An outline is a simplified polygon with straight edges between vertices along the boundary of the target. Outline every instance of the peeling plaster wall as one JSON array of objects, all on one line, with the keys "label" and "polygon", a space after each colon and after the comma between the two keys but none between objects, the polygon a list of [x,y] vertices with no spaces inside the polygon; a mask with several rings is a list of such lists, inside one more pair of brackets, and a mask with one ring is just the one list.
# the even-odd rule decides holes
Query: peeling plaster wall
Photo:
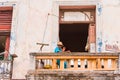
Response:
[{"label": "peeling plaster wall", "polygon": [[[113,48],[113,45],[114,46],[118,47],[120,50],[120,35],[119,37],[120,24],[119,19],[120,21],[120,0],[109,0],[111,1],[106,0],[102,0],[102,7],[101,20],[101,24],[100,24],[101,26],[99,32],[100,30],[100,34],[97,36],[102,38],[102,52],[120,52],[118,49]],[[107,51],[105,46],[108,45],[112,47],[112,48],[111,48],[108,50]],[[96,45],[99,46],[99,44]]]},{"label": "peeling plaster wall", "polygon": [[[34,69],[34,58],[28,54],[31,52],[34,52],[39,51],[40,46],[35,44],[38,42],[42,42],[47,43],[50,45],[48,46],[43,48],[43,52],[49,52],[53,51],[53,50],[56,45],[57,40],[59,40],[57,36],[58,36],[58,17],[57,17],[50,15],[48,18],[48,22],[46,26],[48,12],[49,13],[52,14],[54,14],[57,16],[59,15],[59,8],[58,10],[59,5],[98,5],[98,1],[102,7],[102,11],[100,15],[99,16],[97,12],[96,15],[96,24],[97,32],[96,40],[97,52],[106,52],[105,47],[106,44],[108,43],[112,45],[114,43],[120,46],[120,39],[119,34],[120,26],[119,22],[120,16],[120,1],[118,0],[75,0],[0,0],[0,2],[6,2],[10,3],[16,1],[16,7],[15,5],[16,11],[15,10],[13,14],[16,15],[15,18],[16,20],[14,21],[15,23],[13,26],[15,25],[16,29],[15,27],[16,33],[15,32],[16,37],[16,41],[15,46],[14,53],[18,55],[18,56],[14,61],[13,79],[25,79],[25,76],[28,70],[30,69]],[[45,32],[45,36],[42,35],[44,35],[44,31]],[[99,51],[99,47],[100,49],[102,51]],[[43,38],[43,36],[44,37],[44,41]],[[117,44],[116,42],[117,40]]]},{"label": "peeling plaster wall", "polygon": [[[51,22],[50,18],[48,19],[47,28],[44,27],[46,27],[47,16],[50,11],[51,13],[52,1],[48,0],[42,1],[42,2],[39,0],[18,0],[17,3],[17,7],[18,11],[17,14],[18,14],[17,18],[18,24],[15,26],[17,27],[16,30],[16,46],[15,53],[16,53],[18,57],[14,60],[14,64],[13,79],[25,79],[25,76],[28,70],[36,68],[35,67],[34,62],[34,58],[28,54],[31,52],[34,52],[39,51],[40,47],[40,46],[35,44],[38,42],[42,42],[50,44],[51,42]],[[43,48],[43,52],[50,52],[50,46]],[[46,29],[46,32],[44,38],[44,42],[43,40],[43,36],[45,29]]]}]

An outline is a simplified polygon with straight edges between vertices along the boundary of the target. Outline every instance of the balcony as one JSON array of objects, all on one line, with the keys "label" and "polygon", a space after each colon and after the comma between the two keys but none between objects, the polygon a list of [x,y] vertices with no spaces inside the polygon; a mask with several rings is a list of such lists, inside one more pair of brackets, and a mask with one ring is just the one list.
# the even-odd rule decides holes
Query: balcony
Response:
[{"label": "balcony", "polygon": [[14,53],[12,56],[11,54],[12,59],[10,60],[0,60],[0,80],[12,80],[12,77],[13,65],[14,58],[17,57]]},{"label": "balcony", "polygon": [[[114,72],[119,70],[119,64],[118,66],[119,58],[119,54],[117,53],[102,53],[98,54],[94,53],[57,53],[59,54],[51,53],[30,53],[30,55],[35,57],[35,70],[29,70],[26,76],[27,79],[32,77],[37,78],[32,80],[47,80],[42,78],[43,74],[45,79],[45,75],[52,75],[53,77],[53,73],[55,75],[62,74],[58,76],[60,76],[62,76],[64,78],[65,78],[64,75],[69,76],[69,74],[70,74],[75,77],[77,74],[77,77],[79,77],[81,73],[84,76],[88,77],[89,76],[93,76],[98,75],[99,77],[104,74],[104,77],[106,74],[106,76],[110,74],[111,75],[112,75],[111,77],[115,78],[112,76],[117,74]],[[56,62],[59,58],[60,62],[60,66],[58,68],[58,64],[57,66]],[[41,61],[41,59],[44,63],[43,67],[40,67]],[[68,63],[67,64],[67,66],[68,67],[64,68],[64,62]],[[85,75],[88,74],[90,75]]]}]

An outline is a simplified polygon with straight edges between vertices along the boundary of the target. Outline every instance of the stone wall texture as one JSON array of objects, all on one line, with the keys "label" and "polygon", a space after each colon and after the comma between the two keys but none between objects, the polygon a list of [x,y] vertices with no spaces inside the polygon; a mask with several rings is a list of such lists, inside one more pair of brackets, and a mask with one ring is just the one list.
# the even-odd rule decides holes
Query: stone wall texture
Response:
[{"label": "stone wall texture", "polygon": [[54,71],[44,70],[39,71],[41,72],[36,72],[36,74],[34,74],[34,71],[30,71],[26,76],[26,79],[29,80],[120,80],[120,74],[119,73],[115,73],[115,71],[78,71],[80,70],[76,71],[64,71],[66,70],[62,71]]}]

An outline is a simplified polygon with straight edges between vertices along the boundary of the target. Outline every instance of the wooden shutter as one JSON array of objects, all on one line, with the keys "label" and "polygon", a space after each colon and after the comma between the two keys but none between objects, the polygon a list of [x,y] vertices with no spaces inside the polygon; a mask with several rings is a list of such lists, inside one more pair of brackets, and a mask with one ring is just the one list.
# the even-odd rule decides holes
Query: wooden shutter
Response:
[{"label": "wooden shutter", "polygon": [[89,29],[89,49],[91,50],[88,50],[92,53],[95,53],[96,49],[95,45],[96,39],[96,31],[95,24],[90,24]]},{"label": "wooden shutter", "polygon": [[89,29],[89,42],[91,43],[95,43],[95,39],[96,35],[95,26],[94,24],[90,24]]},{"label": "wooden shutter", "polygon": [[4,58],[7,59],[9,52],[10,40],[10,36],[7,36],[5,46],[5,51]]},{"label": "wooden shutter", "polygon": [[12,15],[12,9],[14,8],[10,7],[0,7],[0,30],[10,30],[11,29]]}]

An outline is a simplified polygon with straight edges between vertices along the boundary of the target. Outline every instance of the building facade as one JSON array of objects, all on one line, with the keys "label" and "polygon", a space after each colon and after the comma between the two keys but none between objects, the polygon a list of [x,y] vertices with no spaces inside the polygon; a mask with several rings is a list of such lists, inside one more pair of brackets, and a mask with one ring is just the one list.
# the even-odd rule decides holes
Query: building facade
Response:
[{"label": "building facade", "polygon": [[[34,64],[34,58],[28,54],[32,52],[53,52],[56,45],[58,41],[62,41],[64,45],[68,47],[72,52],[83,52],[98,53],[102,53],[109,52],[111,53],[120,51],[120,42],[119,31],[120,25],[119,21],[120,17],[120,0],[0,0],[0,10],[3,10],[9,7],[12,7],[12,15],[11,28],[9,29],[10,37],[9,53],[12,54],[17,54],[18,58],[17,57],[14,61],[13,72],[13,79],[25,79],[26,72],[30,69],[34,69],[35,65]],[[88,42],[90,43],[90,47],[89,51],[85,51],[85,47],[87,42],[87,38],[89,38]],[[49,46],[44,46],[41,51],[40,49],[40,45],[35,44],[38,43],[42,43],[49,44]],[[0,26],[0,30],[4,32],[3,28],[5,27]],[[0,43],[1,44],[6,41],[5,40]]]}]

